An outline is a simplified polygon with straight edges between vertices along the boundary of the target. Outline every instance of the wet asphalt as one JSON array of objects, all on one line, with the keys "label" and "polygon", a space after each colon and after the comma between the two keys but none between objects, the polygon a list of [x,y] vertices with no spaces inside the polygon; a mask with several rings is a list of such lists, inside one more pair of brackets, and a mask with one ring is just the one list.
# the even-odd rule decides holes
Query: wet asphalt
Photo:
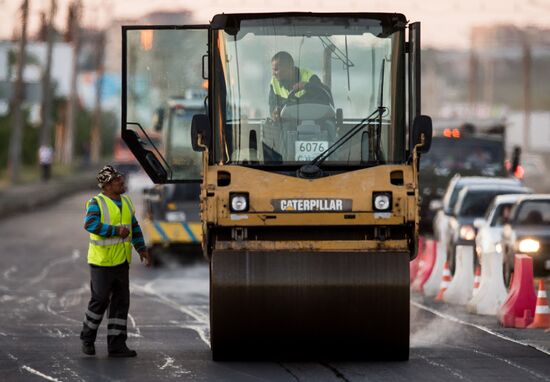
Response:
[{"label": "wet asphalt", "polygon": [[138,352],[138,357],[131,359],[112,359],[107,357],[106,328],[101,326],[96,346],[97,354],[94,358],[80,353],[79,331],[90,293],[88,267],[86,263],[87,233],[83,230],[84,206],[92,192],[85,192],[68,197],[51,206],[0,220],[0,235],[2,242],[0,249],[0,381],[151,381],[156,380],[221,381],[529,381],[550,381],[550,334],[539,330],[524,335],[515,330],[499,330],[494,318],[477,319],[463,313],[458,309],[430,303],[414,295],[411,305],[411,349],[409,362],[322,362],[292,363],[266,362],[212,362],[209,346],[208,309],[208,266],[201,261],[182,265],[176,262],[152,269],[144,267],[135,256],[131,269],[131,303],[129,321],[129,346]]}]

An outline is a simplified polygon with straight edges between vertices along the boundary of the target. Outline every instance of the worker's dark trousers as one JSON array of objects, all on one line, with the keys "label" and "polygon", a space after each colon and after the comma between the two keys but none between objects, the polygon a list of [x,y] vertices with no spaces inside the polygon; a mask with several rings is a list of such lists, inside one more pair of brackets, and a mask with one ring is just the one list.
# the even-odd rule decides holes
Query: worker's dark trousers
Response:
[{"label": "worker's dark trousers", "polygon": [[97,331],[107,307],[109,307],[108,320],[108,352],[115,352],[124,348],[127,337],[127,316],[129,308],[129,264],[126,262],[122,264],[112,267],[106,267],[90,265],[91,275],[91,298],[86,312],[82,331],[80,337],[83,342],[93,343],[97,335]]}]

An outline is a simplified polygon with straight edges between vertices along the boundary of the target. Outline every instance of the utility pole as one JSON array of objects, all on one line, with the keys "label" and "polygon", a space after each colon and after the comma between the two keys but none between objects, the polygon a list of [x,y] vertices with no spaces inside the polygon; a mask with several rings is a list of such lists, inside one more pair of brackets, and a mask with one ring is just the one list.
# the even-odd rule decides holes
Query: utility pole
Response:
[{"label": "utility pole", "polygon": [[531,45],[529,40],[528,31],[522,31],[520,36],[522,45],[523,57],[523,89],[524,111],[523,147],[523,152],[528,153],[530,149],[530,126],[531,104],[531,80],[532,62]]},{"label": "utility pole", "polygon": [[51,85],[51,71],[53,50],[54,38],[54,31],[53,22],[57,9],[56,0],[51,0],[50,5],[50,11],[47,23],[46,36],[47,51],[46,56],[46,64],[42,76],[42,102],[41,113],[42,127],[40,137],[40,142],[41,146],[51,146],[52,122],[52,101],[53,93]]},{"label": "utility pole", "polygon": [[70,87],[70,93],[67,107],[66,120],[62,160],[63,164],[68,165],[72,163],[74,152],[74,139],[75,121],[78,93],[77,87],[78,69],[78,59],[80,47],[80,20],[82,9],[82,4],[80,0],[75,0],[69,7],[69,13],[71,20],[69,24],[70,31],[69,32],[72,39],[73,51],[73,57]]},{"label": "utility pole", "polygon": [[91,145],[90,151],[92,164],[96,164],[100,161],[101,145],[101,118],[102,114],[101,101],[102,86],[103,82],[104,66],[103,59],[104,61],[105,41],[105,31],[101,30],[98,35],[97,43],[96,68],[96,84],[95,105],[90,139]]},{"label": "utility pole", "polygon": [[12,118],[10,138],[8,165],[8,175],[11,183],[17,183],[19,180],[21,160],[24,121],[23,120],[22,108],[24,101],[24,84],[23,73],[25,65],[25,53],[27,42],[27,28],[28,20],[29,0],[24,0],[21,7],[22,15],[21,34],[19,42],[19,51],[17,57],[17,62],[16,79],[11,110]]}]

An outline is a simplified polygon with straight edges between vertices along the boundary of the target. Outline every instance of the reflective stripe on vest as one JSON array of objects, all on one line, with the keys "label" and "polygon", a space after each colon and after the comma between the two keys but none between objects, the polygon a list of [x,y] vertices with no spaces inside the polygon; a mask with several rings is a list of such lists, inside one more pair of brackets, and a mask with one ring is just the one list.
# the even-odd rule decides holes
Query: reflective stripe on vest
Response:
[{"label": "reflective stripe on vest", "polygon": [[[286,99],[291,92],[280,84],[279,80],[272,76],[271,85],[275,95],[279,96]],[[314,74],[313,72],[306,69],[299,69],[300,77],[300,82],[303,82],[307,83]],[[300,97],[304,94],[304,90],[301,90],[295,93],[296,97]]]},{"label": "reflective stripe on vest", "polygon": [[121,208],[118,207],[113,200],[102,194],[100,194],[94,197],[98,204],[100,211],[100,223],[116,226],[124,226],[130,230],[130,234],[125,238],[119,236],[109,237],[105,237],[90,233],[88,255],[88,263],[100,266],[114,266],[119,265],[125,262],[131,263],[132,247],[131,226],[134,209],[131,201],[129,197],[125,196],[121,197]]}]

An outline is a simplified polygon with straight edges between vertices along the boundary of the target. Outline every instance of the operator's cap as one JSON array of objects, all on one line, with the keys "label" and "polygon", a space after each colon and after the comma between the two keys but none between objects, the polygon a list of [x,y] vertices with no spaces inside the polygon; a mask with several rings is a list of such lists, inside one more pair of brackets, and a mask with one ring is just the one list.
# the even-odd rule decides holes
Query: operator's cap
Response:
[{"label": "operator's cap", "polygon": [[114,168],[114,167],[110,165],[105,165],[99,172],[97,176],[98,186],[100,188],[102,188],[107,184],[114,179],[118,177],[124,176],[125,175]]}]

